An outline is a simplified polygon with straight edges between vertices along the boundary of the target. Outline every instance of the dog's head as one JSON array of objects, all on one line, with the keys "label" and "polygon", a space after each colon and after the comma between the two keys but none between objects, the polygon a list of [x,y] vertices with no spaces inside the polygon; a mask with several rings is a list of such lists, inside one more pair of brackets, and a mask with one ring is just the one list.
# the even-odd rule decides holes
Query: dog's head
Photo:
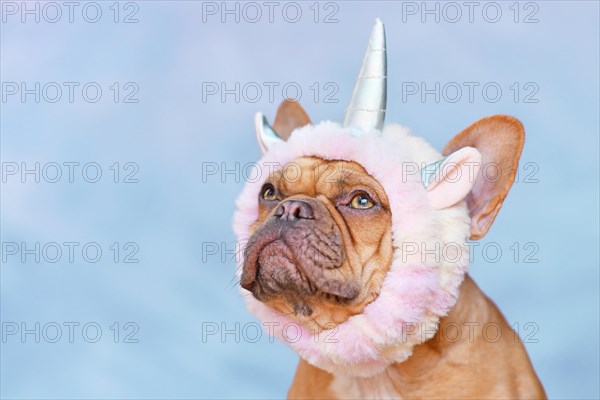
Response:
[{"label": "dog's head", "polygon": [[[514,179],[523,141],[523,126],[511,116],[494,116],[482,119],[455,136],[443,150],[444,157],[423,140],[397,125],[383,126],[381,111],[385,109],[385,86],[378,99],[373,97],[373,76],[385,77],[385,51],[383,25],[377,23],[370,44],[344,125],[327,122],[313,125],[299,103],[286,101],[279,108],[272,128],[261,114],[257,116],[257,132],[264,157],[257,165],[257,179],[247,183],[239,199],[234,225],[239,240],[245,245],[239,280],[250,309],[308,361],[327,370],[363,375],[375,373],[389,363],[402,361],[410,355],[413,346],[431,337],[436,323],[454,304],[468,264],[467,238],[480,239],[488,231]],[[285,329],[288,323],[296,323],[300,333],[290,338]],[[361,95],[361,84],[371,90],[369,96]],[[379,71],[375,67],[383,55],[383,63]],[[414,336],[406,337],[408,323]]]}]

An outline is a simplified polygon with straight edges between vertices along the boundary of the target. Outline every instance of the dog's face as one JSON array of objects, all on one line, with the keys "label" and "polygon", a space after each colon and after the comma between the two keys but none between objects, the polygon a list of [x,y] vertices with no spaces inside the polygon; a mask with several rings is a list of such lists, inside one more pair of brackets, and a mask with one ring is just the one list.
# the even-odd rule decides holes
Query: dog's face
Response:
[{"label": "dog's face", "polygon": [[390,206],[385,192],[377,180],[372,177],[357,163],[345,161],[328,161],[317,158],[308,157],[297,159],[270,175],[259,194],[259,216],[251,231],[251,237],[246,247],[241,282],[242,287],[252,292],[255,297],[281,313],[293,315],[299,322],[316,329],[327,329],[362,311],[365,306],[377,297],[382,282],[391,263],[393,254]]}]

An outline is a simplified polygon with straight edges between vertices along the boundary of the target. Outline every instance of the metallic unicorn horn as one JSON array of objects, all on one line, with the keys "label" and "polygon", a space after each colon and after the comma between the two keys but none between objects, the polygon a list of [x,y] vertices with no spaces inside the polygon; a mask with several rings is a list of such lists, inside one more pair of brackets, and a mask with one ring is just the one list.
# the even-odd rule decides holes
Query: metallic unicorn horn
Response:
[{"label": "metallic unicorn horn", "polygon": [[269,124],[266,118],[262,113],[258,112],[255,116],[255,128],[258,142],[261,150],[264,155],[274,143],[284,141],[277,133]]},{"label": "metallic unicorn horn", "polygon": [[373,129],[382,130],[385,117],[387,92],[387,74],[386,43],[384,26],[381,20],[377,18],[371,33],[368,47],[366,51],[358,77],[353,90],[352,98],[346,112],[343,126],[350,128],[355,135],[361,135]]}]

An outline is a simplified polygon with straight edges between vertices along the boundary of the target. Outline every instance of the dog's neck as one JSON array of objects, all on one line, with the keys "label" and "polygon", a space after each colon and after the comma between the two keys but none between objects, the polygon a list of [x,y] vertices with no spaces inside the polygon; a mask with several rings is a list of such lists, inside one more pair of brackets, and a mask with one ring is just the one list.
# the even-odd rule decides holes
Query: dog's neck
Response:
[{"label": "dog's neck", "polygon": [[[440,319],[439,329],[433,338],[415,347],[412,355],[405,362],[390,365],[384,372],[368,378],[361,378],[330,374],[301,361],[297,374],[314,375],[315,380],[326,387],[333,397],[344,398],[365,398],[369,397],[386,398],[430,398],[440,383],[453,378],[452,374],[463,374],[464,364],[470,362],[469,349],[481,334],[483,326],[492,322],[496,323],[500,319],[504,330],[510,330],[499,312],[493,306],[490,314],[490,301],[481,291],[470,277],[466,274],[457,302],[447,315]],[[457,338],[456,327],[461,327],[461,336]],[[289,393],[293,397],[294,389],[293,385]],[[473,331],[470,338],[469,328]],[[490,329],[491,335],[496,333]],[[503,335],[508,335],[507,331]]]}]

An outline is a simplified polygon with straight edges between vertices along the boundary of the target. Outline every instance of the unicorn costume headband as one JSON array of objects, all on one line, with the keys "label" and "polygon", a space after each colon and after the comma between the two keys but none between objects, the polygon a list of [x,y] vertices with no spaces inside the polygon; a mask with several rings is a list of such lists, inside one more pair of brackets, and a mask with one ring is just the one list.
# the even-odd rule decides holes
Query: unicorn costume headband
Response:
[{"label": "unicorn costume headband", "polygon": [[[333,329],[315,333],[297,324],[300,334],[292,339],[285,336],[284,327],[293,321],[290,317],[282,315],[256,299],[246,289],[241,289],[249,309],[264,323],[269,322],[274,326],[274,335],[289,345],[308,362],[332,373],[366,377],[382,372],[388,365],[406,360],[415,346],[434,336],[440,317],[446,315],[455,302],[468,265],[469,214],[464,199],[473,184],[460,179],[452,185],[443,184],[449,170],[456,172],[470,162],[474,167],[471,172],[477,173],[481,160],[479,151],[470,147],[460,149],[444,158],[423,139],[412,135],[407,129],[397,125],[384,125],[387,89],[386,41],[383,23],[378,18],[375,23],[346,115],[342,125],[328,121],[295,129],[287,141],[283,140],[261,113],[257,113],[255,120],[257,138],[264,155],[257,165],[262,171],[268,170],[267,166],[277,165],[281,167],[299,157],[310,156],[330,160],[345,160],[357,162],[382,185],[389,199],[392,217],[393,260],[377,298],[365,307],[362,313],[351,317]],[[258,218],[258,195],[267,175],[256,181],[247,183],[237,201],[237,210],[234,216],[234,230],[241,244],[245,245],[250,234],[250,227]],[[446,249],[442,257],[432,255],[431,250]],[[411,169],[415,165],[424,166],[419,170]]]}]

